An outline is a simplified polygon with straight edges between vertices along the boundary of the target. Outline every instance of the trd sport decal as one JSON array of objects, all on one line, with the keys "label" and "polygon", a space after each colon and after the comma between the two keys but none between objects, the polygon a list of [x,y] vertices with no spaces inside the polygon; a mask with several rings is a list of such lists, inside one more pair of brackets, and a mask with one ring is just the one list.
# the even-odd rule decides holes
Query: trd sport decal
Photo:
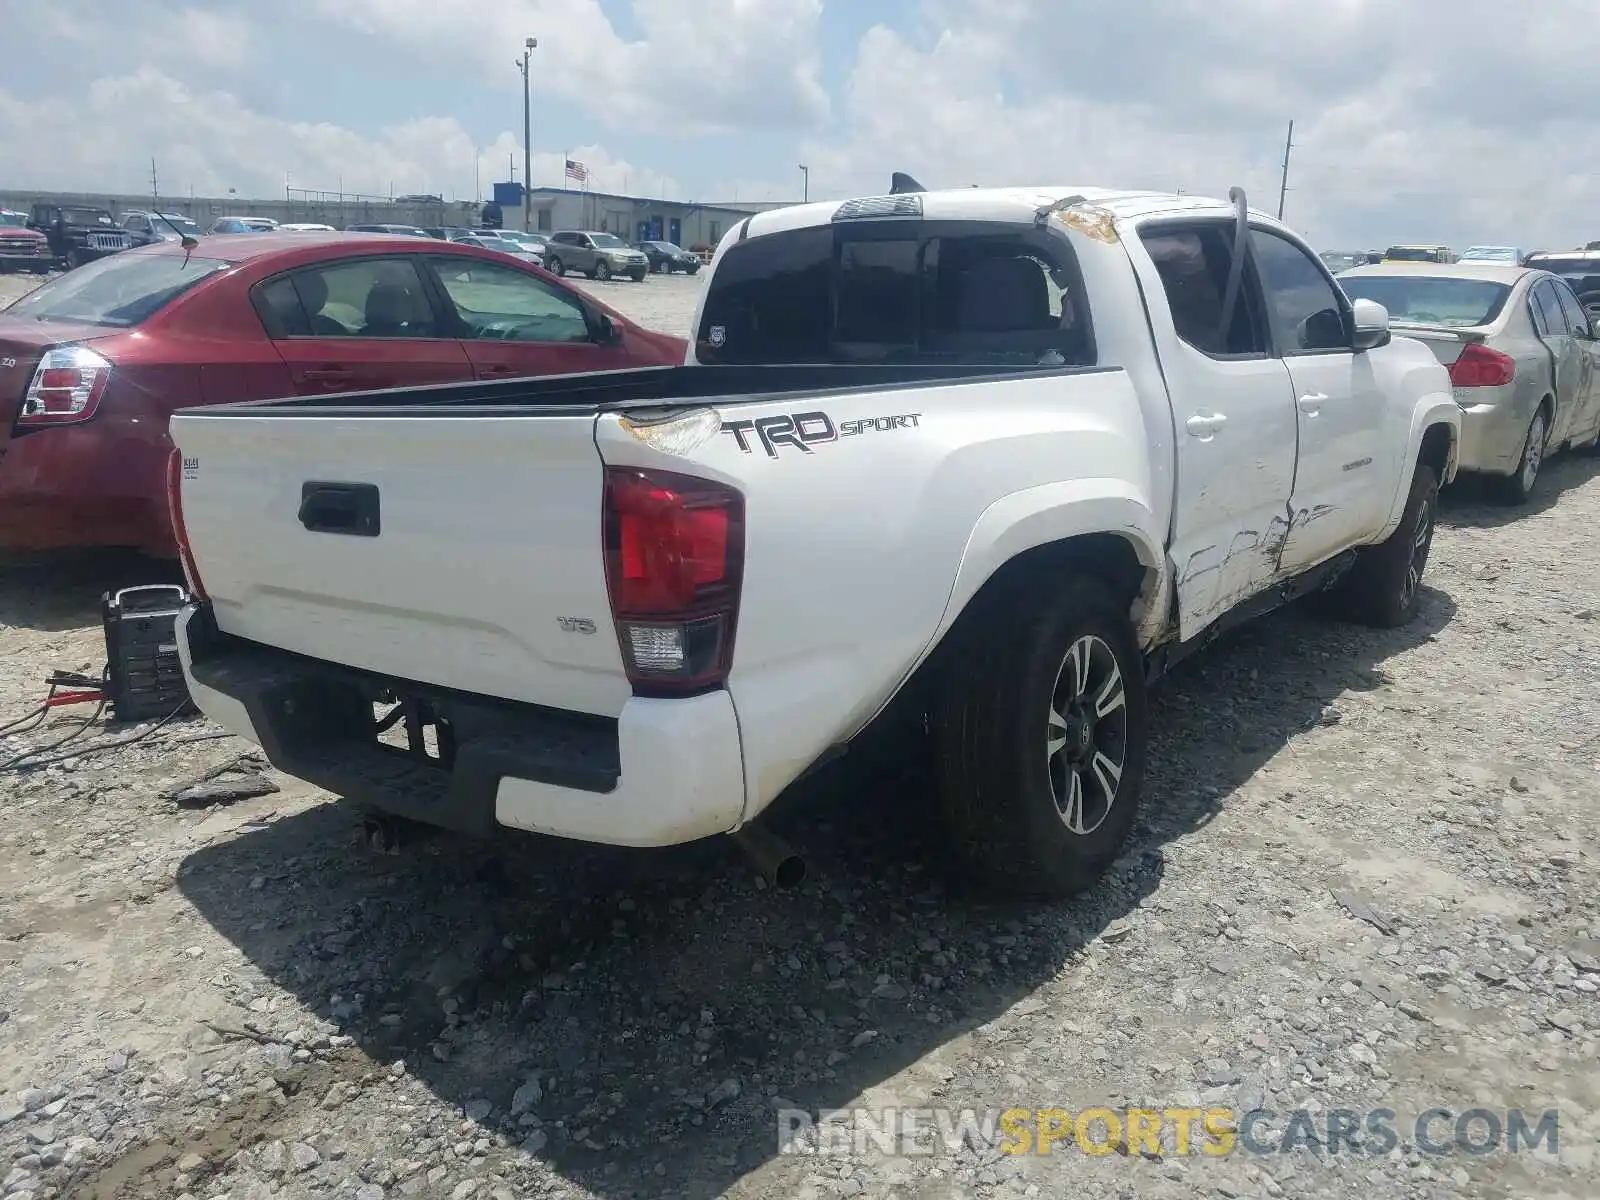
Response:
[{"label": "trd sport decal", "polygon": [[818,411],[784,415],[775,415],[752,420],[724,422],[721,427],[722,433],[731,435],[742,452],[753,454],[752,433],[769,457],[777,458],[779,447],[789,447],[810,455],[813,446],[873,432],[882,432],[919,427],[920,413],[901,414],[844,421],[837,426],[828,414]]}]

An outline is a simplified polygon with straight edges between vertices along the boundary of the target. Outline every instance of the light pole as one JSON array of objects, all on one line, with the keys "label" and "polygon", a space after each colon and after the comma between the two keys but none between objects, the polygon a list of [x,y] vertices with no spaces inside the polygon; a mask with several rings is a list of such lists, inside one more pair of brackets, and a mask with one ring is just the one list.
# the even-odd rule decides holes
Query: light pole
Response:
[{"label": "light pole", "polygon": [[524,177],[523,210],[524,232],[530,231],[531,195],[531,113],[530,90],[530,67],[531,51],[538,46],[537,38],[529,37],[525,41],[524,53],[517,62],[524,81]]},{"label": "light pole", "polygon": [[809,169],[807,165],[799,163],[798,168],[802,173],[803,179],[803,203],[808,202],[809,186]]}]

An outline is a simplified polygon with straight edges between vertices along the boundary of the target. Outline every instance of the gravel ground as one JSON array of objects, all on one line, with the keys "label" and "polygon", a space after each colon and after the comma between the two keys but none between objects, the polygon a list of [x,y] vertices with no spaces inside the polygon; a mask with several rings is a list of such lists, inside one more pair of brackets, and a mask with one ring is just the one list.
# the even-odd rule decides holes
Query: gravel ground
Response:
[{"label": "gravel ground", "polygon": [[[1009,906],[949,890],[933,869],[916,779],[845,759],[796,794],[782,825],[813,867],[801,889],[772,893],[722,844],[634,854],[517,837],[494,849],[439,835],[379,856],[343,805],[269,769],[200,720],[85,733],[68,749],[148,733],[138,744],[0,778],[0,1193],[10,1197],[596,1198],[989,1197],[1593,1197],[1600,1082],[1600,917],[1593,799],[1600,752],[1594,717],[1600,641],[1600,462],[1553,461],[1532,506],[1517,515],[1460,493],[1448,501],[1419,621],[1389,634],[1328,623],[1296,609],[1269,616],[1181,667],[1157,696],[1146,807],[1129,851],[1096,893],[1075,905]],[[1281,1153],[1182,1154],[1176,1145],[1094,1157],[1063,1141],[1052,1155],[1009,1155],[981,1142],[934,1154],[780,1155],[776,1112],[856,1106],[957,1109],[1228,1106],[1272,1111],[1253,1139]],[[0,565],[0,723],[36,704],[50,668],[96,671],[104,657],[95,608],[101,587],[160,577],[161,566],[100,556]],[[1409,1119],[1428,1109],[1560,1110],[1560,1153],[1421,1153]],[[1395,1109],[1401,1141],[1388,1155],[1340,1153],[1284,1135],[1291,1111]],[[644,321],[683,330],[699,281],[655,279],[595,289]],[[0,760],[66,735],[83,717],[68,709],[42,729],[0,738]],[[173,794],[228,765],[213,782],[252,798]]]}]

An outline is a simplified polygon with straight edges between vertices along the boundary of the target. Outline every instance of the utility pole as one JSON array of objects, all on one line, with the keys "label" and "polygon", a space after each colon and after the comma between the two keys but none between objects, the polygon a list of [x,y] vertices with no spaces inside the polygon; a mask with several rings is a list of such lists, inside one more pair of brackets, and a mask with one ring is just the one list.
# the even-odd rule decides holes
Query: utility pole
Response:
[{"label": "utility pole", "polygon": [[525,232],[530,231],[531,203],[531,119],[530,72],[531,52],[538,46],[537,37],[526,37],[524,52],[518,64],[522,74],[524,86],[524,153],[523,228]]},{"label": "utility pole", "polygon": [[799,164],[798,169],[802,172],[803,180],[803,190],[802,203],[808,202],[809,188],[809,167],[805,164]]},{"label": "utility pole", "polygon": [[1288,178],[1290,155],[1293,145],[1294,121],[1290,120],[1288,126],[1281,177],[1280,196],[1277,215],[1279,220],[1283,220],[1285,208],[1286,196],[1288,188]]},{"label": "utility pole", "polygon": [[156,203],[155,207],[159,208],[159,197],[156,161],[153,156],[151,163],[151,178],[152,198]]}]

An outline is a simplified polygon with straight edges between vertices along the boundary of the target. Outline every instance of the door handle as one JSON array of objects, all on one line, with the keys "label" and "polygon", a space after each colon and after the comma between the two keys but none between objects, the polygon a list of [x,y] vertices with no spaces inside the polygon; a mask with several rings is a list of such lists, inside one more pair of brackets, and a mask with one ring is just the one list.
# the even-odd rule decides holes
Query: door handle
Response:
[{"label": "door handle", "polygon": [[1309,393],[1299,397],[1298,406],[1301,412],[1311,416],[1317,415],[1320,411],[1322,405],[1329,399],[1328,395],[1320,393]]},{"label": "door handle", "polygon": [[1186,428],[1190,435],[1203,440],[1211,437],[1226,424],[1226,417],[1222,414],[1197,414],[1187,419]]}]

